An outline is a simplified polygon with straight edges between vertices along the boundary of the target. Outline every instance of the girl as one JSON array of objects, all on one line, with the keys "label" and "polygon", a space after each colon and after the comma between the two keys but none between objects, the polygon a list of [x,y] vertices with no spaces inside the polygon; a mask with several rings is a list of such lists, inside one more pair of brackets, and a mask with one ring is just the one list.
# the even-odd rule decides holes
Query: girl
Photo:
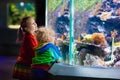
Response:
[{"label": "girl", "polygon": [[36,37],[37,37],[38,44],[39,44],[37,48],[36,46],[35,52],[35,56],[32,60],[31,73],[31,79],[34,80],[49,80],[49,75],[47,71],[49,70],[52,65],[56,62],[60,62],[60,50],[59,52],[58,47],[55,46],[54,43],[55,42],[54,31],[51,29],[43,27],[42,27],[38,29]]},{"label": "girl", "polygon": [[32,62],[32,58],[34,57],[34,49],[37,45],[37,41],[35,36],[35,32],[37,29],[37,25],[35,21],[32,17],[27,17],[23,18],[21,22],[20,27],[18,30],[18,41],[22,41],[22,43],[18,57],[16,63],[14,67],[13,74],[13,78],[15,78],[21,80],[30,80],[30,75],[29,77],[30,70],[30,66]]}]

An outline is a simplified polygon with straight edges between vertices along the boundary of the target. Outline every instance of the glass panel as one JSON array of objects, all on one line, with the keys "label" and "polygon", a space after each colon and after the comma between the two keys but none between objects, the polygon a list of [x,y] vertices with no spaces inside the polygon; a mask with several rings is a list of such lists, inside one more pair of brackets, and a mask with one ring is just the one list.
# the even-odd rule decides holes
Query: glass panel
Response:
[{"label": "glass panel", "polygon": [[79,63],[79,65],[89,66],[104,67],[118,67],[119,63],[120,49],[120,30],[119,25],[120,27],[119,20],[120,22],[119,16],[120,18],[119,9],[120,5],[119,0],[82,0],[75,0],[75,37],[78,38],[79,42],[77,42],[77,48],[78,52],[77,56]]},{"label": "glass panel", "polygon": [[[119,61],[120,59],[120,27],[119,29],[120,23],[119,24],[120,18],[120,0],[74,0],[74,31],[73,29],[74,33],[73,58],[74,65],[86,66],[105,67],[119,67],[120,63]],[[62,53],[63,61],[63,62],[68,63],[69,63],[69,40],[70,34],[69,36],[70,27],[72,27],[68,24],[70,24],[70,0],[48,0],[48,17],[47,22],[48,20],[48,25],[51,25],[54,30],[55,30],[58,42],[58,47],[59,45]]]},{"label": "glass panel", "polygon": [[[69,63],[67,62],[69,62],[68,57],[69,59],[69,53],[68,55],[69,51],[69,43],[66,43],[69,41],[63,42],[63,40],[69,40],[69,21],[70,23],[69,16],[69,1],[67,0],[48,0],[48,1],[47,5],[48,3],[47,10],[48,14],[47,14],[48,16],[47,21],[48,23],[46,24],[50,26],[55,30],[56,34],[56,37],[58,41],[58,44],[61,49],[63,58],[63,62]],[[63,47],[64,42],[65,44]]]}]

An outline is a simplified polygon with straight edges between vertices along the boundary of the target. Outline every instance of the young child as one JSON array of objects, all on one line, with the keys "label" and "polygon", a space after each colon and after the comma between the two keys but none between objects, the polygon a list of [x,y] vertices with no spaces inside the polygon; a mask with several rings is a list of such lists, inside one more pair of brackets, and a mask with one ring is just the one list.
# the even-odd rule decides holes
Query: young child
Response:
[{"label": "young child", "polygon": [[38,44],[35,36],[35,32],[37,29],[37,25],[35,21],[32,17],[26,17],[24,18],[23,18],[21,22],[20,27],[18,30],[18,39],[16,40],[21,41],[22,41],[20,50],[15,66],[14,64],[13,74],[13,78],[21,80],[30,80],[30,74],[29,76],[30,71],[30,67],[32,62],[32,58],[34,57],[34,49]]},{"label": "young child", "polygon": [[49,75],[48,71],[53,64],[56,63],[60,62],[60,57],[61,59],[60,54],[60,52],[57,46],[55,46],[54,41],[55,43],[55,38],[54,36],[55,34],[53,30],[45,27],[40,27],[37,32],[36,37],[39,45],[38,46],[37,48],[36,46],[35,52],[35,56],[32,60],[31,71],[31,79],[34,80],[49,80]]}]

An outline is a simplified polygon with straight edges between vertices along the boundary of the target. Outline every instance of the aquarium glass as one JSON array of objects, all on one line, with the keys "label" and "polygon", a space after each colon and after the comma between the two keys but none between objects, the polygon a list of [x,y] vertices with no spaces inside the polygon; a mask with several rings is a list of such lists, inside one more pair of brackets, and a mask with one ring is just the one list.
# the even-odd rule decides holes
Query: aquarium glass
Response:
[{"label": "aquarium glass", "polygon": [[58,42],[58,44],[57,44],[60,48],[62,56],[63,62],[69,64],[70,58],[69,50],[70,48],[69,43],[70,45],[70,24],[71,20],[74,21],[73,30],[72,30],[74,33],[73,48],[72,57],[73,65],[87,66],[104,67],[119,67],[120,65],[120,61],[119,63],[120,57],[120,0],[74,0],[74,18],[70,19],[71,9],[71,0],[48,0],[47,3],[47,7],[46,24],[54,29],[56,33],[56,38]]}]

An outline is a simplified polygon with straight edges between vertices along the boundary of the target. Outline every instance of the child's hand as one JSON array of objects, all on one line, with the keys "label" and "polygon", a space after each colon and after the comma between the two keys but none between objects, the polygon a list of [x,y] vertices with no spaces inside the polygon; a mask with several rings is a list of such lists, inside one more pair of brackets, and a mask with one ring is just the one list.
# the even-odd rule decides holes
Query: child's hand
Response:
[{"label": "child's hand", "polygon": [[56,60],[56,63],[60,63],[61,61],[60,60]]}]

